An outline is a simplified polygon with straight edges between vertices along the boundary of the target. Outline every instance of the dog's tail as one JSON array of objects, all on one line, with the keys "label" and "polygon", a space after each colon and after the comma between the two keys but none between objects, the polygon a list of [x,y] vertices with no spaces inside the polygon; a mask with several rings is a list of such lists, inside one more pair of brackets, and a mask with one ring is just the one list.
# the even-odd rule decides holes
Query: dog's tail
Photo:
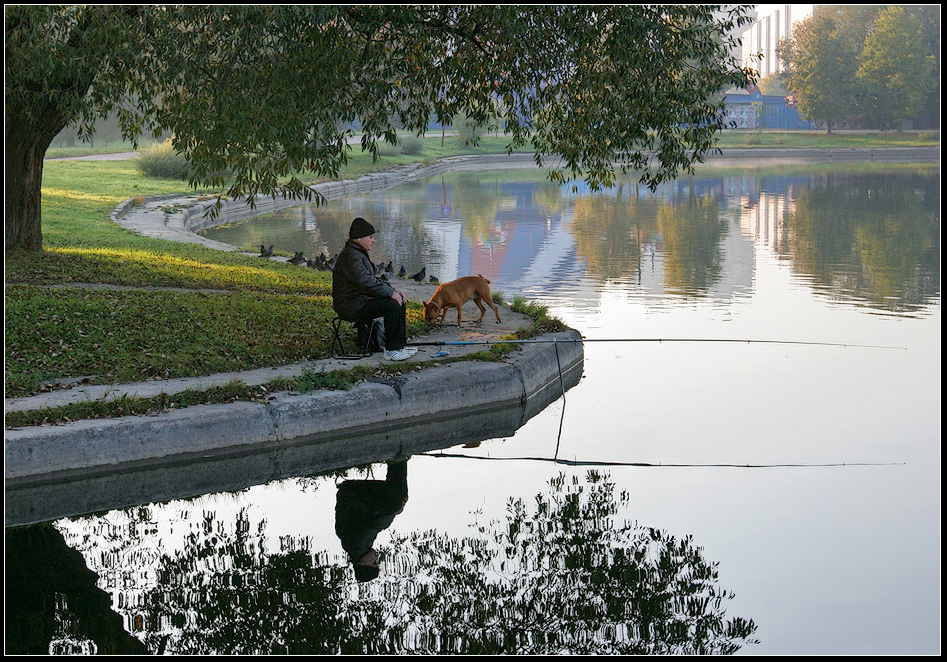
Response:
[{"label": "dog's tail", "polygon": [[492,282],[488,279],[487,279],[480,274],[477,275],[484,280],[489,284]]}]

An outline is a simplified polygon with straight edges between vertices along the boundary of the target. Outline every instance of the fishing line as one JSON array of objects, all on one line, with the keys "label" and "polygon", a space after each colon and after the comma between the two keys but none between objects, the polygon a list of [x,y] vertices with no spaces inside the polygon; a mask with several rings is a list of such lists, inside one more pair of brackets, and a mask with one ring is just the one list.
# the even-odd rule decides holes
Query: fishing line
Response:
[{"label": "fishing line", "polygon": [[563,380],[562,370],[558,348],[558,343],[554,344],[556,353],[557,365],[560,385],[562,394],[563,404],[561,412],[559,427],[557,438],[556,448],[554,456],[558,458],[558,452],[561,441],[566,400],[565,395],[565,388]]},{"label": "fishing line", "polygon": [[539,461],[570,466],[583,467],[632,467],[655,468],[806,468],[872,466],[892,466],[906,464],[902,462],[884,463],[849,462],[829,463],[795,463],[773,464],[743,464],[725,463],[703,464],[669,463],[625,462],[573,460],[539,457],[492,457],[438,452],[421,454],[430,457],[457,458],[490,461]]},{"label": "fishing line", "polygon": [[804,345],[882,349],[899,349],[907,351],[906,347],[810,341],[797,341],[754,339],[677,338],[636,338],[614,339],[564,338],[548,339],[448,341],[430,341],[405,343],[409,346],[458,346],[475,345],[554,344],[563,403],[554,458],[478,458],[473,456],[440,454],[435,456],[448,457],[462,457],[472,459],[536,460],[578,466],[696,467],[724,467],[747,468],[782,467],[874,466],[878,465],[855,463],[823,464],[747,465],[727,464],[703,465],[687,465],[636,463],[620,463],[572,461],[558,459],[558,452],[561,442],[565,408],[565,389],[558,346],[559,343],[612,342],[628,343],[633,342],[700,342],[719,343]]},{"label": "fishing line", "polygon": [[558,339],[526,339],[451,341],[408,342],[406,346],[453,346],[476,345],[544,344],[553,343],[583,343],[606,342],[626,343],[647,342],[665,343],[678,342],[732,343],[749,344],[775,344],[825,346],[882,349],[897,349],[907,351],[907,347],[844,343],[755,339],[684,338],[626,338],[622,339],[602,338],[562,338]]}]

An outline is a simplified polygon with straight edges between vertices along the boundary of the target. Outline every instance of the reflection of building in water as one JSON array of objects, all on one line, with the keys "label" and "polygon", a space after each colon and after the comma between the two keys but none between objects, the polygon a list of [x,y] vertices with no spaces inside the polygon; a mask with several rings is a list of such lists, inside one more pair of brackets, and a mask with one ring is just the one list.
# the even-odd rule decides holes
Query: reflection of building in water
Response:
[{"label": "reflection of building in water", "polygon": [[[451,200],[451,219],[437,219],[436,210],[430,208],[431,220],[425,220],[427,262],[435,255],[444,260],[439,276],[443,281],[478,273],[490,279],[494,290],[503,291],[509,299],[520,294],[533,301],[574,300],[581,290],[585,307],[598,305],[601,274],[587,274],[585,260],[579,260],[573,226],[574,205],[570,200],[583,195],[619,195],[619,188],[598,193],[562,191],[563,208],[551,214],[534,203],[535,182],[502,183],[494,217],[475,233],[464,218],[472,214]],[[715,244],[706,248],[717,252],[717,269],[708,282],[696,283],[698,296],[727,301],[753,290],[756,244],[774,247],[783,239],[784,218],[789,209],[789,198],[785,193],[793,182],[780,176],[770,181],[754,176],[722,177],[687,177],[662,184],[654,193],[640,187],[635,198],[657,198],[657,204],[678,207],[695,200],[714,200],[722,230]],[[661,229],[643,226],[635,239],[641,250],[634,283],[626,283],[646,297],[661,298],[675,283],[668,283],[666,250]],[[629,196],[627,186],[620,195]]]},{"label": "reflection of building in water", "polygon": [[532,258],[519,273],[517,278],[511,282],[511,286],[515,291],[527,294],[547,292],[553,283],[563,286],[569,284],[577,284],[584,274],[585,265],[577,260],[576,251],[576,242],[571,227],[573,219],[573,208],[569,206],[562,211],[554,223],[551,216],[546,217],[546,232],[532,254]]},{"label": "reflection of building in water", "polygon": [[493,282],[499,277],[503,265],[507,258],[507,253],[510,249],[510,243],[512,236],[516,233],[518,225],[515,215],[505,214],[503,219],[499,213],[491,226],[476,237],[467,245],[468,251],[465,257],[469,265],[468,270],[469,275],[478,274],[482,275]]},{"label": "reflection of building in water", "polygon": [[775,252],[787,239],[788,230],[786,220],[793,211],[793,205],[788,194],[770,193],[762,191],[752,205],[747,199],[739,217],[740,225],[740,232],[750,241],[759,246]]},{"label": "reflection of building in water", "polygon": [[463,241],[463,222],[459,219],[426,219],[421,222],[426,234],[426,240],[432,254],[437,254],[440,258],[439,263],[429,269],[428,273],[435,276],[442,282],[446,282],[468,274],[461,274],[459,266],[459,248]]}]

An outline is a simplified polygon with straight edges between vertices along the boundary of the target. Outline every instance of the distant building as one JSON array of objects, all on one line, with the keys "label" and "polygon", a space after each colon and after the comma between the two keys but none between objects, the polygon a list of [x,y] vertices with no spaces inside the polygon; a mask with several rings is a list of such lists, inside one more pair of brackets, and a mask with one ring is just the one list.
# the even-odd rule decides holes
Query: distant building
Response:
[{"label": "distant building", "polygon": [[725,95],[726,119],[732,123],[732,128],[741,129],[766,129],[805,130],[819,128],[817,123],[802,119],[790,97],[762,95],[754,85],[751,90],[738,93],[731,92]]},{"label": "distant building", "polygon": [[[812,16],[814,9],[819,5],[756,5],[750,16],[755,13],[755,23],[741,33],[743,65],[758,71],[761,80],[773,74],[780,73],[783,69],[776,52],[781,40],[790,39],[795,25]],[[762,54],[763,60],[756,59],[757,54]]]}]

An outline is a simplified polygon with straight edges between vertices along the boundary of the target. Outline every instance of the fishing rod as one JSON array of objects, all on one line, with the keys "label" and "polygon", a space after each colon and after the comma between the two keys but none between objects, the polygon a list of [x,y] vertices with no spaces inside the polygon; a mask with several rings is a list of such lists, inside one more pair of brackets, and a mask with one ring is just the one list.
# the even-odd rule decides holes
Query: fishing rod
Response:
[{"label": "fishing rod", "polygon": [[684,338],[627,338],[623,339],[601,338],[564,338],[562,339],[527,339],[451,341],[437,341],[407,342],[406,346],[454,346],[477,345],[532,344],[604,342],[629,343],[646,342],[666,343],[677,342],[734,343],[745,344],[772,344],[826,346],[881,349],[898,349],[907,351],[907,347],[809,341],[798,341],[755,339]]},{"label": "fishing rod", "polygon": [[578,467],[633,467],[656,468],[803,468],[857,466],[884,466],[901,465],[905,463],[877,463],[855,462],[818,463],[747,464],[719,463],[699,464],[632,462],[572,460],[534,456],[518,457],[494,457],[438,452],[421,453],[429,457],[455,458],[490,461],[539,461]]}]

